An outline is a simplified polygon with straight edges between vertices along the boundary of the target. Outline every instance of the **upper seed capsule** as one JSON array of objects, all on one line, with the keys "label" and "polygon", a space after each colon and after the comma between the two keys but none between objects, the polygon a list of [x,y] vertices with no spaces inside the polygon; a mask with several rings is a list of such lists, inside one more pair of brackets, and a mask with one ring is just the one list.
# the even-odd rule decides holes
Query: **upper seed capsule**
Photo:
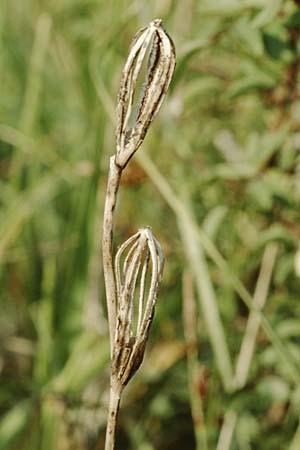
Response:
[{"label": "upper seed capsule", "polygon": [[[117,166],[124,167],[132,156],[140,146],[153,119],[160,107],[168,89],[175,67],[175,48],[171,39],[164,29],[160,19],[156,19],[151,22],[149,26],[139,31],[136,35],[132,43],[128,57],[123,71],[118,99],[116,143],[117,149],[116,160]],[[136,87],[138,77],[141,71],[146,54],[148,55],[147,71],[142,90],[139,95],[138,105],[133,125],[129,127]]]}]

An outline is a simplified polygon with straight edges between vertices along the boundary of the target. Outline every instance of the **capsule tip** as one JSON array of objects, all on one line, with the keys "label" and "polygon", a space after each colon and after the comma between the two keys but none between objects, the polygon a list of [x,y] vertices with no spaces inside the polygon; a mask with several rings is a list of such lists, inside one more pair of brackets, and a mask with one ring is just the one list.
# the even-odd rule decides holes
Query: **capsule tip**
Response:
[{"label": "capsule tip", "polygon": [[150,25],[155,27],[158,28],[162,25],[162,20],[160,19],[157,19],[153,20],[150,24]]}]

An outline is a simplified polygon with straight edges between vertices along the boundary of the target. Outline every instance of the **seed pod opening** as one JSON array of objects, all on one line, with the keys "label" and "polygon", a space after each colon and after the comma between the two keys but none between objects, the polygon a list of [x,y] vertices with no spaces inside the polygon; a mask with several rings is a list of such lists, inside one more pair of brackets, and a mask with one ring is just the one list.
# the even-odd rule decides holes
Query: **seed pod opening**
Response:
[{"label": "seed pod opening", "polygon": [[[160,19],[156,19],[149,24],[149,26],[139,31],[136,35],[131,46],[128,57],[123,71],[118,99],[116,143],[117,147],[116,163],[123,168],[135,152],[140,146],[153,119],[160,107],[168,89],[175,67],[175,50],[174,45],[171,39],[164,29]],[[129,123],[132,113],[132,109],[136,92],[137,81],[141,71],[143,63],[146,57],[148,57],[147,71],[142,90],[139,94],[138,104],[133,125],[129,127]]]},{"label": "seed pod opening", "polygon": [[115,261],[115,269],[118,297],[116,330],[112,366],[113,374],[125,385],[141,364],[143,357],[148,336],[154,313],[155,305],[163,270],[164,258],[160,245],[153,235],[150,228],[143,228],[125,242],[118,250]]}]

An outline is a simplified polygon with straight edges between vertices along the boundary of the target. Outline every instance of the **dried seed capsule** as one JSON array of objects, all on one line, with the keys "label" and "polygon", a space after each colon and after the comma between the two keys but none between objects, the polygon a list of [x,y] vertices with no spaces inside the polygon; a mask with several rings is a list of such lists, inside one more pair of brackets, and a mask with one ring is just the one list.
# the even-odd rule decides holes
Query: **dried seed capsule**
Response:
[{"label": "dried seed capsule", "polygon": [[[135,152],[139,148],[154,117],[160,107],[168,89],[175,67],[175,48],[173,42],[164,29],[160,19],[156,19],[150,23],[148,27],[141,30],[137,33],[131,46],[128,58],[123,71],[118,101],[117,116],[117,124],[116,143],[117,147],[116,162],[120,167],[124,167]],[[133,125],[129,128],[129,121],[131,116],[135,93],[137,80],[147,53],[148,55],[148,68],[142,90],[139,96],[138,105]]]},{"label": "dried seed capsule", "polygon": [[[140,230],[120,247],[116,255],[115,264],[115,269],[118,297],[116,330],[112,366],[112,372],[124,386],[129,380],[141,364],[149,331],[153,317],[157,295],[163,271],[164,257],[160,245],[153,235],[151,229],[148,227]],[[135,297],[137,297],[137,305],[135,305]]]}]

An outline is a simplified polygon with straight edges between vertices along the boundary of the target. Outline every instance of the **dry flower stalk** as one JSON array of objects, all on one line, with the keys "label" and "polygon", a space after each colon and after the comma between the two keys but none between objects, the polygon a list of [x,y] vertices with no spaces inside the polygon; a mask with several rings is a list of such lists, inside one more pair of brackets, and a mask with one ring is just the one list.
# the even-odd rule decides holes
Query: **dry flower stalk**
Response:
[{"label": "dry flower stalk", "polygon": [[[105,450],[115,449],[115,432],[121,395],[125,386],[139,367],[142,361],[148,336],[154,313],[155,305],[163,270],[164,258],[162,250],[149,227],[141,229],[120,246],[117,252],[114,266],[113,249],[113,232],[114,214],[122,171],[141,144],[153,119],[157,113],[167,92],[175,67],[175,50],[173,42],[164,29],[160,19],[156,19],[145,28],[137,33],[132,43],[122,76],[118,100],[116,143],[116,154],[111,157],[104,211],[103,230],[103,264],[107,301],[111,356],[110,398],[106,434]],[[137,83],[145,59],[147,63],[147,71],[139,98],[132,126],[130,127]]]}]

